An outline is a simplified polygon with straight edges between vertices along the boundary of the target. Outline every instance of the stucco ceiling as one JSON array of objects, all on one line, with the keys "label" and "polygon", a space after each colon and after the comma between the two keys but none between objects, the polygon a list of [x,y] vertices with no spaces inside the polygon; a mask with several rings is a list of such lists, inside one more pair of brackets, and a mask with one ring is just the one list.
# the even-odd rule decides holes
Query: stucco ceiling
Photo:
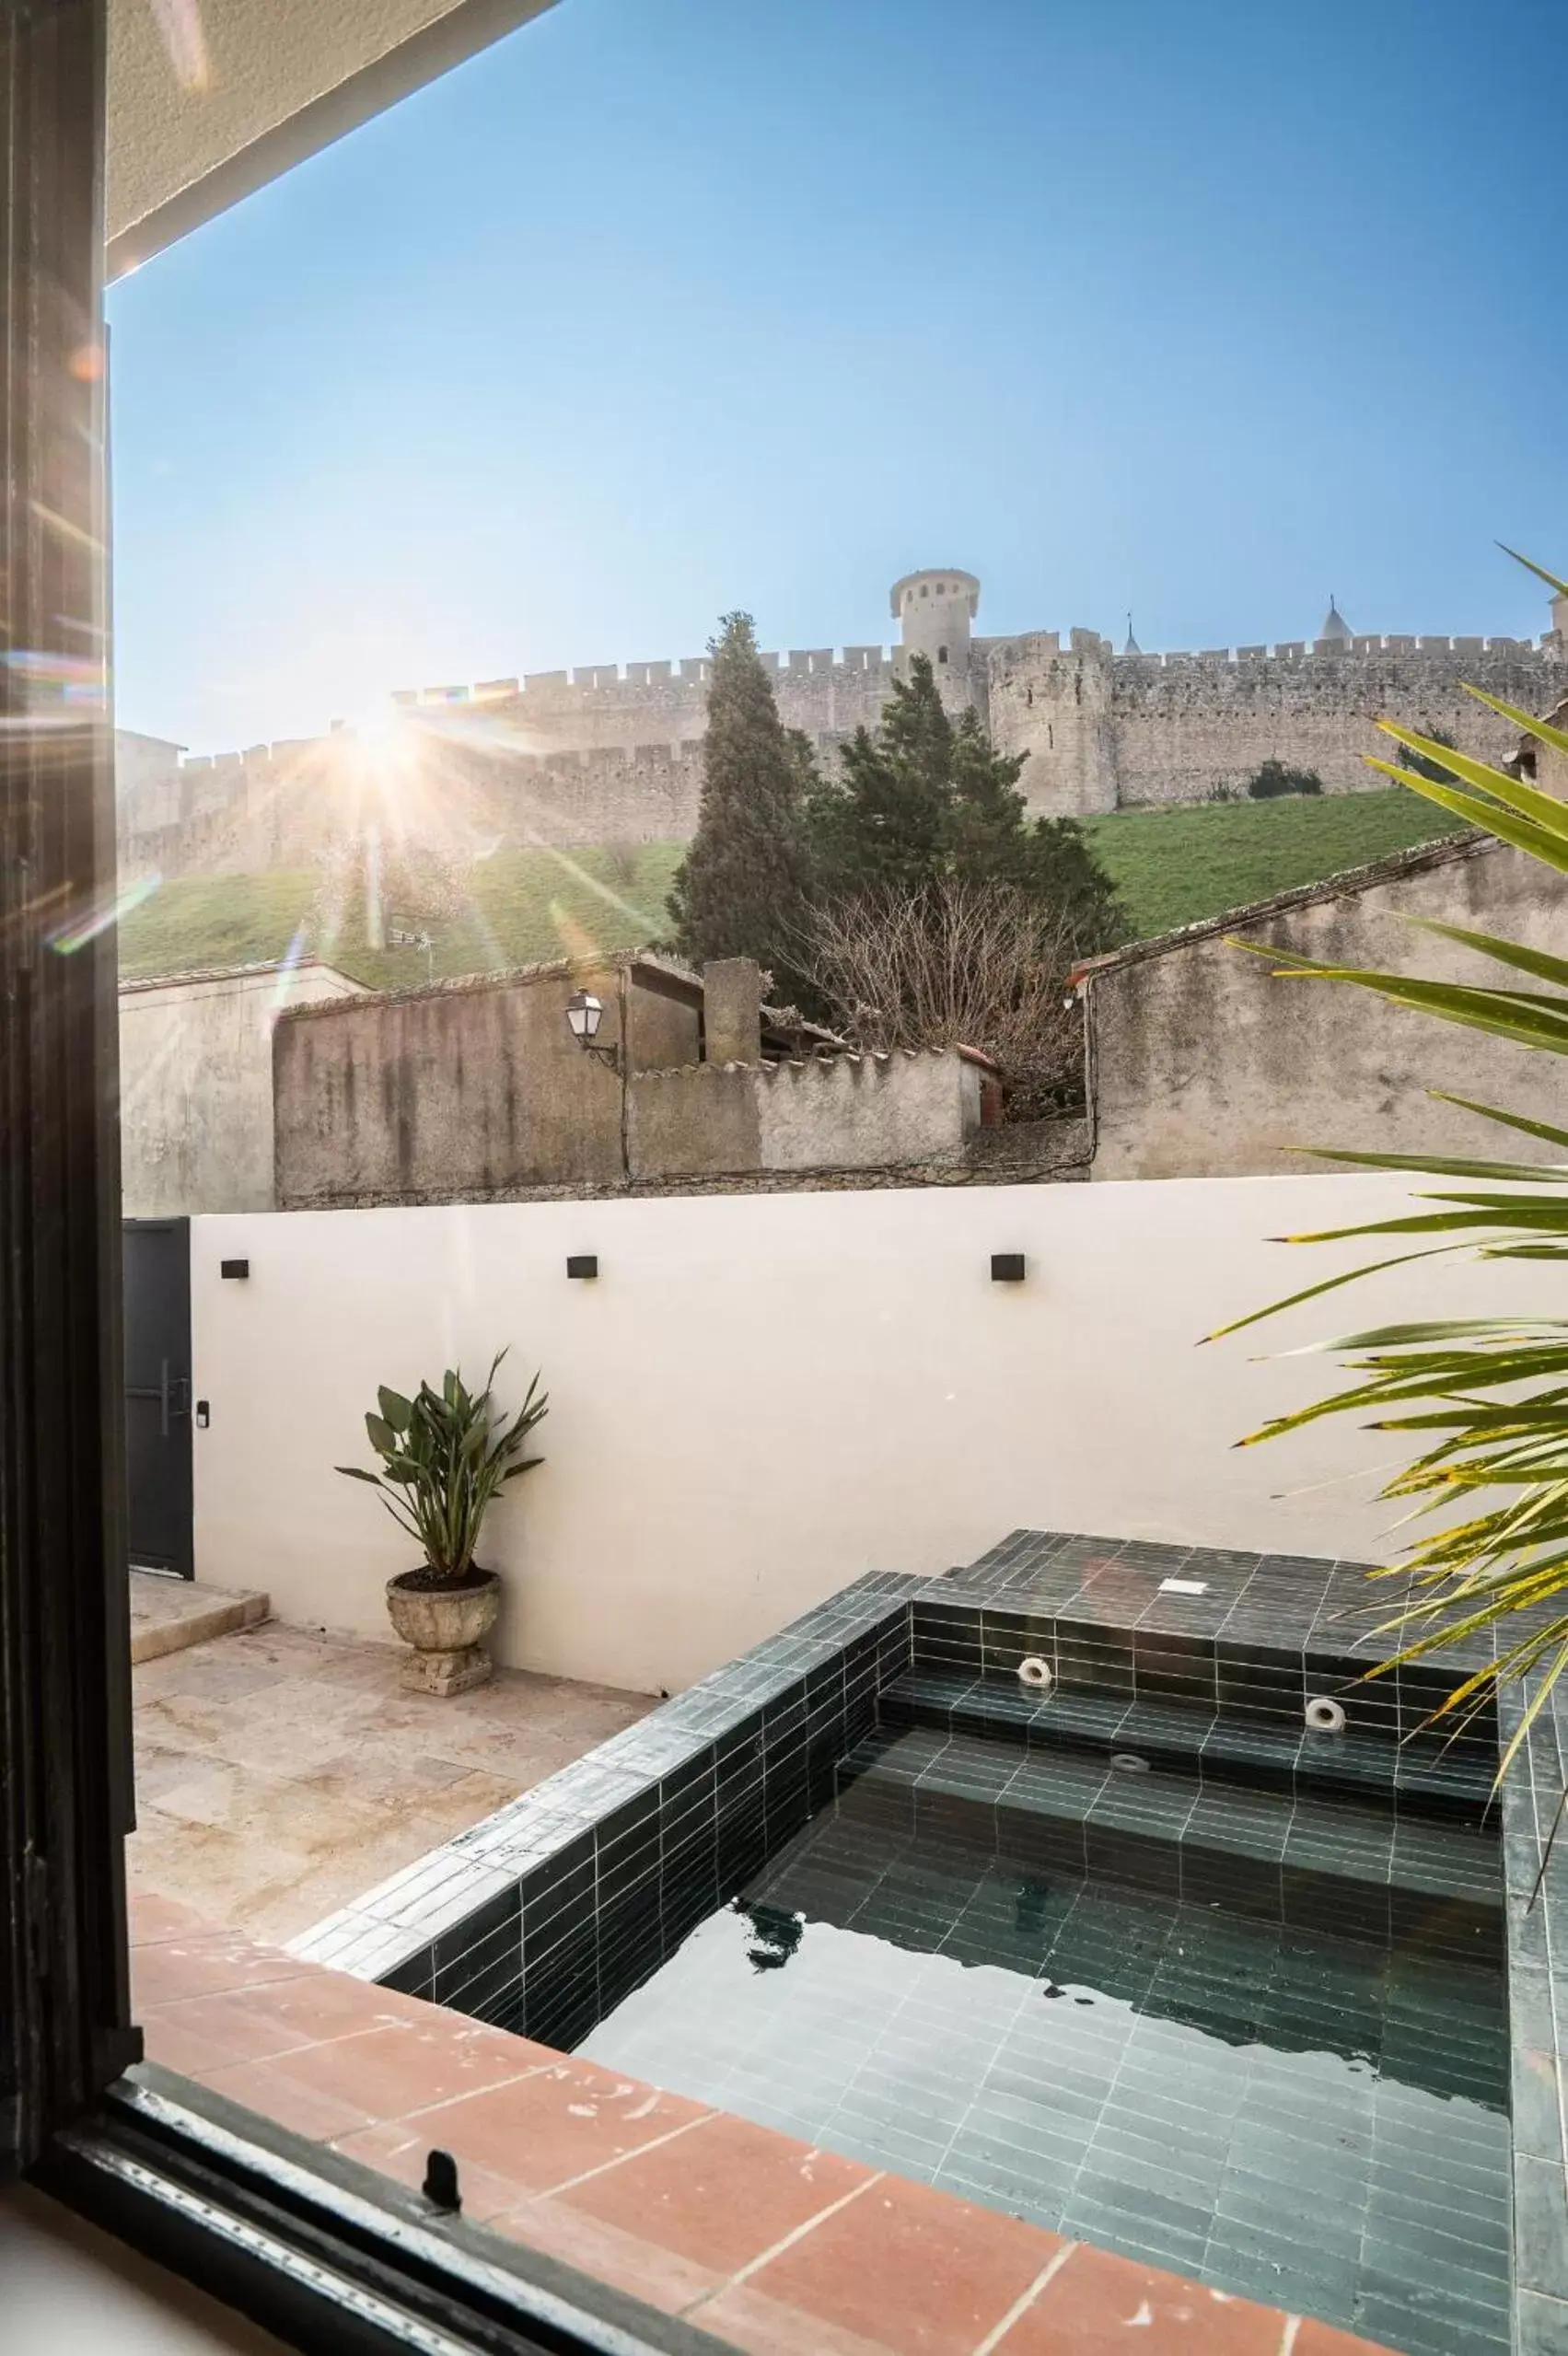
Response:
[{"label": "stucco ceiling", "polygon": [[110,0],[107,153],[109,273],[118,276],[321,147],[553,4],[553,0]]}]

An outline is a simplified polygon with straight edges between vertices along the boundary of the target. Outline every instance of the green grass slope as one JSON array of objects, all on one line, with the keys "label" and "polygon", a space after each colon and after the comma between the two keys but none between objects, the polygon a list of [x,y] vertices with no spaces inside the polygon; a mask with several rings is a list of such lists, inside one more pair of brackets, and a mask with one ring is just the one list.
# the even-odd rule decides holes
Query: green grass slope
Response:
[{"label": "green grass slope", "polygon": [[[368,949],[358,925],[336,941],[317,937],[312,911],[318,879],[308,872],[173,880],[127,912],[120,929],[121,971],[129,979],[280,958],[297,932],[354,978],[379,988],[520,965],[566,954],[643,946],[665,933],[665,901],[684,846],[662,841],[619,853],[598,846],[567,852],[538,849],[500,852],[474,869],[472,909],[456,923],[433,928],[433,957],[412,949]],[[1455,830],[1431,803],[1400,788],[1341,796],[1191,806],[1091,818],[1084,825],[1121,898],[1132,938],[1146,938],[1356,866]]]},{"label": "green grass slope", "polygon": [[1086,819],[1083,826],[1121,898],[1132,938],[1149,938],[1463,830],[1431,803],[1401,787],[1342,795],[1179,806],[1167,809],[1124,812]]},{"label": "green grass slope", "polygon": [[296,932],[354,978],[382,988],[513,966],[570,954],[643,946],[666,931],[665,901],[684,845],[655,842],[625,854],[598,847],[562,852],[540,849],[498,852],[473,870],[471,910],[453,923],[432,927],[432,956],[409,948],[372,950],[365,944],[363,923],[347,925],[341,938],[320,937],[312,910],[319,878],[307,870],[259,876],[180,878],[165,883],[126,915],[120,928],[120,971],[128,980],[284,957]]}]

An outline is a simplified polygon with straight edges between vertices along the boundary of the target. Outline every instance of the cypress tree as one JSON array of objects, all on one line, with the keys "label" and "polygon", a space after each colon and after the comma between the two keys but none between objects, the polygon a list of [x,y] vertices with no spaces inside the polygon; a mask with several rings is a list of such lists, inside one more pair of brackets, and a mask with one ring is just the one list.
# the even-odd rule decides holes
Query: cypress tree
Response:
[{"label": "cypress tree", "polygon": [[799,949],[796,936],[805,907],[809,870],[804,833],[804,795],[815,782],[807,740],[781,724],[770,679],[759,657],[751,617],[738,611],[725,616],[709,649],[714,657],[698,828],[674,881],[668,904],[677,949],[692,964],[730,957],[751,957],[786,984]]},{"label": "cypress tree", "polygon": [[823,785],[812,798],[809,814],[812,843],[821,887],[835,898],[877,889],[916,889],[943,870],[951,804],[955,730],[941,701],[929,659],[916,656],[907,679],[896,681],[874,735],[862,726],[843,750],[842,784]]}]

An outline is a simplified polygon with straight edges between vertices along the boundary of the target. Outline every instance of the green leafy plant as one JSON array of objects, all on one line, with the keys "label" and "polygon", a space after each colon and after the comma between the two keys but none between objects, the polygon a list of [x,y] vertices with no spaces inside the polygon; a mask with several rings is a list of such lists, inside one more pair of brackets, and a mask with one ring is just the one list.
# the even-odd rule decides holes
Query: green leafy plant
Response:
[{"label": "green leafy plant", "polygon": [[1320,776],[1315,772],[1291,768],[1273,757],[1265,760],[1249,782],[1247,791],[1251,799],[1264,800],[1291,795],[1320,796],[1323,789]]},{"label": "green leafy plant", "polygon": [[384,1469],[377,1471],[339,1465],[340,1474],[379,1488],[388,1513],[422,1545],[432,1586],[460,1586],[469,1580],[483,1516],[501,1487],[543,1460],[518,1453],[548,1410],[548,1396],[540,1393],[537,1373],[517,1414],[509,1421],[494,1410],[491,1387],[505,1351],[494,1359],[482,1391],[470,1392],[455,1368],[445,1371],[439,1391],[424,1381],[412,1400],[383,1385],[377,1391],[379,1412],[366,1412],[366,1431]]},{"label": "green leafy plant", "polygon": [[[1419,1537],[1374,1575],[1408,1583],[1400,1606],[1382,1625],[1409,1640],[1374,1676],[1467,1636],[1496,1630],[1493,1661],[1458,1685],[1433,1717],[1474,1711],[1493,1686],[1540,1670],[1498,1770],[1501,1782],[1568,1660],[1568,1319],[1542,1315],[1382,1325],[1318,1344],[1354,1379],[1327,1398],[1268,1422],[1240,1445],[1275,1438],[1332,1413],[1364,1413],[1372,1429],[1410,1436],[1421,1452],[1381,1490],[1385,1499],[1411,1502],[1412,1519],[1458,1508],[1459,1517]],[[1416,1259],[1458,1252],[1483,1261],[1568,1262],[1568,1162],[1311,1150],[1318,1157],[1378,1169],[1416,1171],[1454,1182],[1452,1190],[1419,1192],[1411,1200],[1437,1206],[1396,1218],[1281,1239],[1307,1244],[1364,1237],[1420,1239],[1416,1247],[1316,1284],[1220,1329],[1230,1333],[1361,1278]],[[1411,920],[1543,988],[1469,985],[1326,965],[1269,950],[1283,979],[1318,978],[1369,990],[1388,1001],[1549,1053],[1568,1056],[1568,959],[1434,920]],[[1568,803],[1446,744],[1384,720],[1378,725],[1426,768],[1373,759],[1371,765],[1461,819],[1562,873],[1568,873]],[[1501,1127],[1568,1153],[1568,1131],[1434,1089],[1434,1095]],[[1477,700],[1553,753],[1568,754],[1568,733],[1471,687]],[[1518,559],[1561,595],[1568,586],[1524,558]],[[1488,1491],[1481,1511],[1465,1508]]]}]

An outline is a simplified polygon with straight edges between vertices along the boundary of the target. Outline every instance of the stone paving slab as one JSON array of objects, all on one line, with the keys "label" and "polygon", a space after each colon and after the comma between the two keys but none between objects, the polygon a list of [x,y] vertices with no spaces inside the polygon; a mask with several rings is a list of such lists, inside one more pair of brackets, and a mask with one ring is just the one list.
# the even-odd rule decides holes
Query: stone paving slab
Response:
[{"label": "stone paving slab", "polygon": [[270,1615],[270,1599],[263,1592],[249,1590],[225,1591],[206,1584],[133,1570],[130,1573],[131,1657],[134,1665],[203,1643],[213,1638],[255,1625]]},{"label": "stone paving slab", "polygon": [[648,1697],[504,1669],[487,1688],[447,1700],[401,1690],[401,1647],[353,1642],[269,1621],[136,1665],[133,1677],[138,1828],[128,1846],[132,1889],[165,1896],[259,1938],[286,1939],[521,1795],[608,1738],[636,1723],[654,1705]]}]

